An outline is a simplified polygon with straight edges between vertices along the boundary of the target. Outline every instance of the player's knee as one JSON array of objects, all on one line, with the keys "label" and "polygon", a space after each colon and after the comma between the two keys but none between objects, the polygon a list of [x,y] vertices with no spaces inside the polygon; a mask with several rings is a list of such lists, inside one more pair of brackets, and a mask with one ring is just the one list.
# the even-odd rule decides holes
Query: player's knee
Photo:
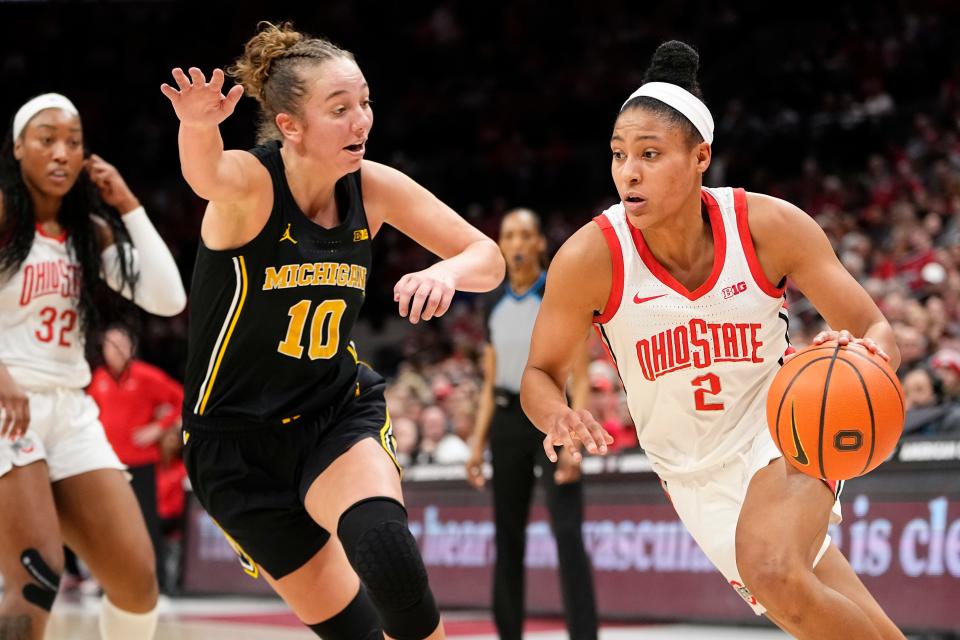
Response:
[{"label": "player's knee", "polygon": [[397,640],[421,640],[434,631],[439,623],[439,612],[429,588],[426,571],[414,538],[408,529],[406,511],[400,503],[388,497],[377,497],[360,501],[349,508],[341,515],[337,532],[351,564],[366,587],[379,612],[386,633]]},{"label": "player's knee", "polygon": [[122,565],[122,573],[112,572],[112,575],[100,575],[101,585],[109,599],[122,610],[139,613],[151,610],[157,603],[159,592],[156,564],[152,546],[146,544],[145,548],[128,549],[127,559]]},{"label": "player's knee", "polygon": [[[21,551],[19,560],[24,572],[20,574],[22,582],[19,586],[21,595],[26,602],[44,612],[50,612],[59,587],[60,579],[64,569],[64,558],[62,546],[39,548],[30,547]],[[12,575],[7,588],[12,590],[18,588]]]},{"label": "player's knee", "polygon": [[774,551],[769,553],[747,552],[742,557],[738,555],[738,569],[745,585],[758,600],[768,609],[784,619],[798,619],[805,609],[806,591],[809,585],[809,579],[812,575],[810,570],[794,560]]}]

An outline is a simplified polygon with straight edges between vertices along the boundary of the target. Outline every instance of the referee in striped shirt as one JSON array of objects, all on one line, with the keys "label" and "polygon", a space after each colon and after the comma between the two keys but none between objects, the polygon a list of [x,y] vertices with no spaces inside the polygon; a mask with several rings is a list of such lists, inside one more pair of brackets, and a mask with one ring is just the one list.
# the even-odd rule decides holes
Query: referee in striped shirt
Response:
[{"label": "referee in striped shirt", "polygon": [[[524,562],[527,522],[537,467],[544,492],[557,545],[562,594],[567,627],[571,640],[597,640],[597,619],[591,567],[582,540],[583,488],[579,466],[563,448],[556,466],[547,459],[542,446],[543,435],[529,422],[520,405],[519,394],[521,377],[526,364],[534,323],[540,306],[546,279],[546,242],[538,216],[530,209],[514,209],[506,214],[501,224],[499,244],[507,263],[507,278],[500,287],[486,296],[487,335],[482,364],[484,380],[475,427],[471,457],[466,464],[468,482],[479,490],[485,482],[482,470],[483,454],[489,435],[493,472],[492,480],[496,534],[493,609],[500,640],[521,640],[524,611]],[[586,347],[581,361],[573,373],[573,408],[583,408],[589,394]]]}]

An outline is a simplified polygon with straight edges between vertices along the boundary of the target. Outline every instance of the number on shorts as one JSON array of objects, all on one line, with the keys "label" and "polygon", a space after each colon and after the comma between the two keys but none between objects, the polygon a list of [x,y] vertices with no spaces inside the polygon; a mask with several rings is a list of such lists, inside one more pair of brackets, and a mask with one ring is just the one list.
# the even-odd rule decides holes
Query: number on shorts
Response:
[{"label": "number on shorts", "polygon": [[695,405],[697,410],[706,411],[712,411],[723,410],[725,405],[721,402],[708,403],[706,399],[707,393],[715,397],[721,390],[721,385],[719,377],[713,373],[707,373],[693,379],[691,383],[694,387],[698,387],[695,392]]},{"label": "number on shorts", "polygon": [[[338,299],[324,301],[316,307],[311,322],[308,355],[311,360],[332,358],[338,351],[340,336],[340,323],[347,306],[346,300]],[[288,309],[290,319],[285,339],[279,343],[278,350],[281,354],[298,359],[303,355],[302,337],[312,304],[311,300],[302,300]],[[326,324],[326,332],[323,331]]]}]

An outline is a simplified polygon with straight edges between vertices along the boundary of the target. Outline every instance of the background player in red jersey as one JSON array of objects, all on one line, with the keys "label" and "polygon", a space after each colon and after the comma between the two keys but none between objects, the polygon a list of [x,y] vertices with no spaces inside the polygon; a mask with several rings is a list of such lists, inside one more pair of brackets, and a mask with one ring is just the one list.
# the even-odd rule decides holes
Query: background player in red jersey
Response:
[{"label": "background player in red jersey", "polygon": [[66,97],[48,93],[30,100],[18,110],[0,156],[0,406],[0,569],[6,582],[0,611],[0,637],[42,638],[63,566],[62,543],[66,542],[86,563],[105,591],[100,623],[101,635],[108,640],[152,637],[156,622],[157,589],[153,550],[138,507],[120,463],[106,439],[93,401],[82,392],[91,376],[84,354],[85,333],[98,320],[94,294],[101,280],[148,311],[162,315],[177,315],[185,306],[185,294],[173,258],[116,168],[94,155],[85,161],[83,131],[77,109]]},{"label": "background player in red jersey", "polygon": [[[786,465],[765,424],[766,392],[788,345],[781,298],[786,277],[804,292],[830,325],[844,330],[819,336],[890,357],[894,369],[900,359],[890,326],[867,294],[840,264],[820,227],[797,207],[776,198],[729,189],[703,189],[701,180],[711,161],[714,120],[698,96],[696,51],[681,42],[669,42],[657,49],[643,84],[623,105],[611,137],[612,175],[622,202],[580,229],[563,246],[552,263],[522,388],[523,409],[546,435],[544,446],[553,460],[555,444],[602,454],[611,439],[587,412],[568,409],[562,392],[576,349],[595,322],[617,360],[641,443],[664,482],[674,507],[704,552],[758,614],[763,612],[795,637],[809,640],[903,638],[826,535],[837,495],[826,484]],[[640,358],[642,341],[655,341],[657,362],[675,362],[652,375]],[[758,324],[757,344],[741,344],[736,327],[743,323]],[[709,349],[714,358],[708,370],[693,350]],[[710,323],[721,325],[715,333],[698,331]]]}]

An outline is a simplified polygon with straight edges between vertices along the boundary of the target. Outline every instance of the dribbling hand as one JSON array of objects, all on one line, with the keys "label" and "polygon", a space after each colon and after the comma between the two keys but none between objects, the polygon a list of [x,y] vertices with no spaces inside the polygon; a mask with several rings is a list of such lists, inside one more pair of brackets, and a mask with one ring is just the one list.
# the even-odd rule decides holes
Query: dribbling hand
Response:
[{"label": "dribbling hand", "polygon": [[443,315],[449,308],[456,290],[453,277],[448,273],[434,266],[419,272],[408,274],[399,280],[394,289],[394,301],[398,303],[400,317],[407,317],[412,324],[417,324],[421,319],[426,320]]},{"label": "dribbling hand", "polygon": [[821,331],[812,341],[812,345],[818,345],[834,341],[838,342],[841,346],[856,345],[865,349],[869,352],[879,356],[888,362],[890,357],[873,339],[867,338],[855,338],[848,330],[834,331]]},{"label": "dribbling hand", "polygon": [[189,68],[189,78],[179,67],[172,70],[173,78],[178,86],[178,90],[165,83],[161,85],[161,91],[171,102],[176,113],[182,124],[190,126],[217,126],[232,114],[244,91],[242,85],[234,85],[225,96],[221,92],[224,82],[224,72],[220,69],[214,69],[210,82],[207,82],[201,70],[195,67]]},{"label": "dribbling hand", "polygon": [[554,418],[552,425],[543,441],[543,448],[550,462],[557,462],[558,456],[555,450],[555,446],[564,446],[571,453],[571,457],[574,462],[579,462],[583,459],[580,450],[581,444],[592,454],[605,455],[608,450],[607,445],[613,443],[614,439],[609,433],[605,431],[589,412],[585,410],[574,411],[568,408]]}]

